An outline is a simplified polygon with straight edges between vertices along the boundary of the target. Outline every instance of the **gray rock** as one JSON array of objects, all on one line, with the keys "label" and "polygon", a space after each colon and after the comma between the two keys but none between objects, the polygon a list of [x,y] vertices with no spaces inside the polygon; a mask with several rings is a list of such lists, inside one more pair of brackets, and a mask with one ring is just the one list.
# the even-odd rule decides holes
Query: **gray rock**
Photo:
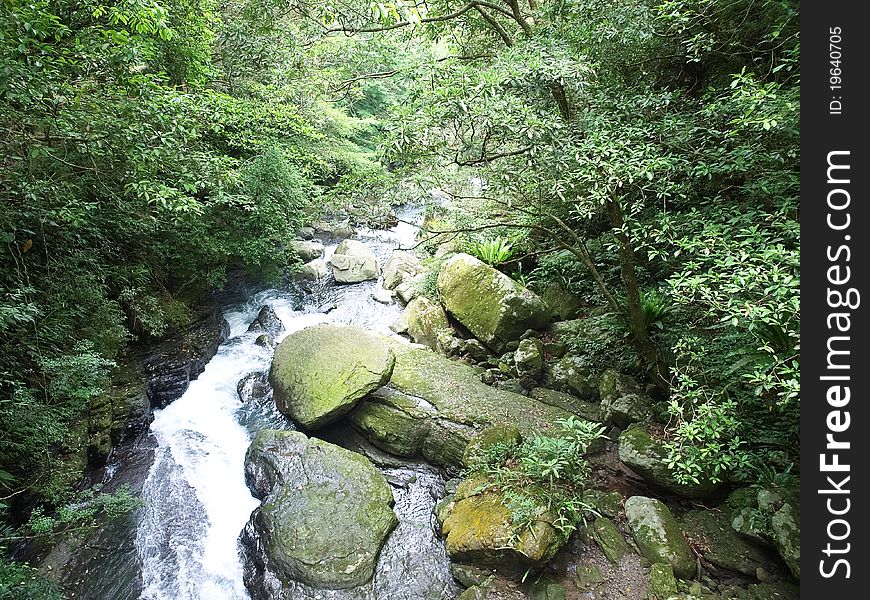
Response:
[{"label": "gray rock", "polygon": [[290,243],[292,249],[299,257],[304,262],[308,262],[323,257],[324,251],[324,246],[322,242],[311,240],[307,241],[301,240],[295,240]]},{"label": "gray rock", "polygon": [[324,588],[339,589],[361,586],[372,578],[378,555],[388,535],[398,521],[392,509],[393,499],[390,487],[380,472],[363,456],[295,431],[264,430],[257,435],[246,454],[245,467],[246,480],[254,495],[263,500],[260,508],[254,511],[243,535],[243,541],[282,580],[289,579]]},{"label": "gray rock", "polygon": [[514,361],[519,377],[535,380],[539,378],[541,374],[543,366],[543,346],[539,339],[530,337],[520,341],[519,346],[514,355]]},{"label": "gray rock", "polygon": [[378,302],[384,304],[388,305],[392,304],[394,300],[392,292],[380,286],[376,286],[372,294],[373,299]]},{"label": "gray rock", "polygon": [[285,331],[284,325],[271,306],[266,305],[260,308],[256,317],[250,324],[248,328],[248,332],[262,332],[274,337],[279,335]]},{"label": "gray rock", "polygon": [[633,423],[647,421],[652,417],[651,400],[641,392],[639,385],[630,377],[608,368],[601,376],[599,387],[599,394],[601,402],[601,413],[606,425],[614,424],[623,429]]},{"label": "gray rock", "polygon": [[408,325],[408,334],[413,341],[433,349],[438,348],[438,337],[441,332],[450,331],[450,327],[446,313],[440,305],[423,296],[416,298],[409,303],[405,311]]},{"label": "gray rock", "polygon": [[299,270],[296,275],[299,279],[310,281],[315,281],[327,277],[329,273],[328,266],[325,260],[321,259],[315,259],[303,265]]},{"label": "gray rock", "polygon": [[306,226],[299,229],[296,234],[299,239],[307,241],[313,239],[316,232],[313,227]]},{"label": "gray rock", "polygon": [[666,563],[672,567],[675,575],[683,580],[694,577],[696,570],[696,562],[694,553],[684,537],[680,528],[667,506],[655,499],[641,496],[632,496],[625,503],[626,518],[636,543],[642,555],[653,563]]},{"label": "gray rock", "polygon": [[589,401],[598,401],[599,377],[584,358],[571,355],[566,355],[561,359],[549,366],[544,381],[545,386],[554,390],[572,394]]},{"label": "gray rock", "polygon": [[387,261],[384,267],[383,278],[383,287],[388,290],[394,290],[402,283],[406,281],[410,281],[416,276],[423,272],[423,268],[419,260],[412,252],[400,251],[395,251]]},{"label": "gray rock", "polygon": [[369,248],[361,242],[354,240],[346,239],[338,245],[330,260],[333,268],[333,274],[337,283],[356,283],[368,280],[377,279],[380,274],[380,266],[377,258]]}]

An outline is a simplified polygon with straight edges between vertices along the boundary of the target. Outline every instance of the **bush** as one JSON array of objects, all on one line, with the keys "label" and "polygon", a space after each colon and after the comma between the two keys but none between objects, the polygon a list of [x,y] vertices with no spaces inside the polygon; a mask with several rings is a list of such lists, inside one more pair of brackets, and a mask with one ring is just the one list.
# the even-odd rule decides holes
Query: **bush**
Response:
[{"label": "bush", "polygon": [[469,253],[491,266],[496,267],[508,261],[514,254],[513,243],[506,238],[497,237],[470,243],[468,249]]}]

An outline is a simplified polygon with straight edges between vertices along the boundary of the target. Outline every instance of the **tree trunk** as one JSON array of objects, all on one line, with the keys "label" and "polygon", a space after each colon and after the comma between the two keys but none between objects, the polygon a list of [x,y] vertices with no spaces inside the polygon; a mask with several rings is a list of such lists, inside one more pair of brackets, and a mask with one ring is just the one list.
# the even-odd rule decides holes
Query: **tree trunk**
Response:
[{"label": "tree trunk", "polygon": [[629,325],[636,348],[643,358],[652,374],[653,383],[664,390],[668,387],[668,370],[660,355],[656,346],[649,334],[644,317],[636,271],[636,257],[629,237],[624,228],[625,223],[621,207],[617,201],[611,199],[607,204],[608,215],[618,241],[621,274],[625,286],[626,298],[626,309]]}]

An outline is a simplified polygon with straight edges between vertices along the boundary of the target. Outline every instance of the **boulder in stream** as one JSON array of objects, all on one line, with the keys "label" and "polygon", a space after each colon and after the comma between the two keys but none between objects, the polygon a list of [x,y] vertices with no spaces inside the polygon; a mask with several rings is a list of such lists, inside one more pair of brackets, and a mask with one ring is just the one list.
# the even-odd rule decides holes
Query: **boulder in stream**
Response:
[{"label": "boulder in stream", "polygon": [[408,305],[405,312],[408,325],[408,334],[413,341],[433,349],[437,349],[439,334],[444,331],[449,331],[450,327],[447,316],[441,305],[423,296],[420,296],[412,300]]},{"label": "boulder in stream", "polygon": [[307,429],[315,429],[340,418],[352,410],[360,399],[384,385],[390,378],[395,361],[394,353],[381,339],[356,327],[323,324],[301,330],[286,337],[276,349],[269,377],[278,409]]},{"label": "boulder in stream", "polygon": [[253,514],[242,535],[248,553],[283,580],[294,580],[320,588],[343,589],[363,585],[372,578],[379,553],[387,537],[399,521],[392,509],[394,501],[390,487],[382,474],[362,455],[294,431],[263,430],[257,435],[247,451],[245,462],[246,480],[253,494],[264,502]]},{"label": "boulder in stream", "polygon": [[299,257],[304,262],[308,262],[323,257],[324,251],[324,246],[322,242],[314,240],[307,241],[301,240],[295,240],[290,243],[292,249]]},{"label": "boulder in stream", "polygon": [[467,254],[457,254],[445,262],[438,276],[437,286],[446,309],[478,339],[500,353],[509,342],[517,340],[529,329],[541,329],[549,323],[551,317],[550,312],[538,296],[506,275]]},{"label": "boulder in stream", "polygon": [[364,281],[377,279],[381,272],[378,260],[372,251],[361,241],[346,239],[340,243],[334,252],[330,260],[332,264],[334,277],[337,283],[356,283]]},{"label": "boulder in stream", "polygon": [[395,251],[386,262],[383,273],[383,287],[388,290],[395,290],[402,282],[408,282],[424,270],[418,258],[410,252],[404,251]]},{"label": "boulder in stream", "polygon": [[267,334],[273,338],[284,332],[284,325],[271,306],[265,305],[260,308],[256,317],[250,324],[248,328],[248,332],[259,332]]}]

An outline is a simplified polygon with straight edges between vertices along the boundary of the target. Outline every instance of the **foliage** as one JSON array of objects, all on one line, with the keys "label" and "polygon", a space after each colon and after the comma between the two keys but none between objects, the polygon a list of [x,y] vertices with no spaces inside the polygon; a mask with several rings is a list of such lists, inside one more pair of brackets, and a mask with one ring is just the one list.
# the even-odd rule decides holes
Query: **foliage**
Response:
[{"label": "foliage", "polygon": [[556,422],[557,430],[546,435],[538,433],[519,444],[496,443],[486,448],[469,468],[470,472],[487,476],[489,485],[502,491],[507,507],[511,510],[514,528],[517,535],[533,526],[540,517],[541,510],[549,511],[553,516],[553,525],[566,539],[584,519],[583,512],[591,509],[582,499],[583,488],[589,475],[589,465],[586,458],[589,446],[604,434],[604,426],[572,417]]},{"label": "foliage", "polygon": [[470,243],[468,249],[471,254],[491,266],[496,267],[508,261],[514,254],[514,250],[512,242],[506,238],[498,237],[494,237]]}]

